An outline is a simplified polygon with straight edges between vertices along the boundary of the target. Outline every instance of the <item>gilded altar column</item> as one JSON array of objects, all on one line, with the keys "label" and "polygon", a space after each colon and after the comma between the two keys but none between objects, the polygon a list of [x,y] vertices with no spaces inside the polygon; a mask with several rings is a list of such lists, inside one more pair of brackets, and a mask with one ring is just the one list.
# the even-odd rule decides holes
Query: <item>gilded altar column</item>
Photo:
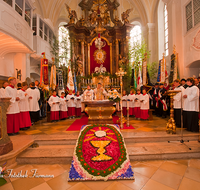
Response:
[{"label": "gilded altar column", "polygon": [[82,62],[83,66],[82,64],[83,68],[83,76],[85,76],[85,58],[84,54],[85,56],[84,45],[84,41],[81,41],[81,52],[82,58]]},{"label": "gilded altar column", "polygon": [[119,68],[119,41],[120,40],[116,39],[116,47],[115,45],[116,51],[116,72],[118,72]]}]

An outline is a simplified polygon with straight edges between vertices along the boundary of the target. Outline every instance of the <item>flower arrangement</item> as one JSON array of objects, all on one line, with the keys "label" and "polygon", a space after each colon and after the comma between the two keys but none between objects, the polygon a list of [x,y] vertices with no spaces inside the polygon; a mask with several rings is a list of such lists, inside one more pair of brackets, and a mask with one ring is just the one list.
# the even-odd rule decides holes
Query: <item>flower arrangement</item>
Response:
[{"label": "flower arrangement", "polygon": [[0,165],[0,186],[1,186],[7,183],[7,181],[2,177],[6,174],[5,171],[6,167],[5,164],[7,163],[3,164],[2,168]]},{"label": "flower arrangement", "polygon": [[115,90],[113,91],[109,91],[108,94],[108,98],[110,101],[119,102],[121,100],[120,97],[119,93]]},{"label": "flower arrangement", "polygon": [[100,125],[88,125],[83,128],[80,133],[77,142],[74,154],[72,163],[69,174],[69,181],[84,180],[101,180],[126,179],[134,179],[132,170],[126,148],[124,142],[124,140],[118,128],[114,125]]}]

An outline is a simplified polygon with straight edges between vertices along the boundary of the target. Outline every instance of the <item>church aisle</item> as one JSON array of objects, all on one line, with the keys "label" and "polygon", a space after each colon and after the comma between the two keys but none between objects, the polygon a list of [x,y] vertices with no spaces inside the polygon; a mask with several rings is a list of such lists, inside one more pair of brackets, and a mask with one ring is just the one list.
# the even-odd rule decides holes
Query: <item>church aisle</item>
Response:
[{"label": "church aisle", "polygon": [[64,165],[59,164],[51,165],[18,165],[13,169],[13,173],[22,171],[23,175],[27,169],[29,177],[33,175],[30,169],[37,169],[37,173],[40,175],[54,175],[54,178],[22,178],[18,179],[10,178],[7,184],[1,187],[1,190],[55,190],[81,190],[116,190],[120,189],[127,190],[165,190],[199,190],[200,184],[200,159],[191,159],[189,160],[171,160],[163,161],[159,160],[151,161],[131,162],[135,175],[135,181],[130,180],[126,180],[101,182],[67,182],[69,169],[70,169],[70,164]]}]

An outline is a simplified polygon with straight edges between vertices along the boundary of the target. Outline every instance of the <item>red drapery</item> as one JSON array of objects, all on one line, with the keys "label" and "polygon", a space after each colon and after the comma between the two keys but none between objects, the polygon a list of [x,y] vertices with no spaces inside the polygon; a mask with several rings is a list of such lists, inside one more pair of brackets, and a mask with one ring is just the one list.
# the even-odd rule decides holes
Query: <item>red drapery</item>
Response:
[{"label": "red drapery", "polygon": [[[95,69],[95,67],[100,67],[101,64],[99,64],[95,61],[94,54],[97,49],[95,46],[95,39],[94,42],[93,42],[91,47],[90,45],[90,74],[94,73]],[[110,72],[110,47],[104,39],[100,39],[107,44],[101,49],[104,50],[106,53],[106,58],[103,64],[103,65],[106,69],[107,72]]]}]

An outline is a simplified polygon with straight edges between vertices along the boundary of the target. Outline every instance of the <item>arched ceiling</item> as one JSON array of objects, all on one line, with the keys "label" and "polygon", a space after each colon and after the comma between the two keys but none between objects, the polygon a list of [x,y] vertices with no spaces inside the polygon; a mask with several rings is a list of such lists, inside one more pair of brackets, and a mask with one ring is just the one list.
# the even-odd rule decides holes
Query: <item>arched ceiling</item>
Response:
[{"label": "arched ceiling", "polygon": [[[50,19],[54,27],[57,27],[59,23],[64,21],[68,22],[69,21],[68,17],[68,13],[65,7],[65,3],[67,3],[72,10],[76,10],[79,19],[81,17],[83,13],[78,5],[81,0],[31,0],[33,1],[36,8],[34,12],[38,14],[40,14],[43,19]],[[157,5],[160,0],[117,0],[120,4],[120,6],[118,12],[118,16],[120,16],[122,12],[126,10],[126,9],[133,8],[133,10],[130,15],[129,19],[130,21],[134,21],[136,19],[140,19],[142,24],[142,25],[146,25],[148,23],[154,22],[154,16],[157,9]],[[115,0],[110,0],[113,1]]]}]

